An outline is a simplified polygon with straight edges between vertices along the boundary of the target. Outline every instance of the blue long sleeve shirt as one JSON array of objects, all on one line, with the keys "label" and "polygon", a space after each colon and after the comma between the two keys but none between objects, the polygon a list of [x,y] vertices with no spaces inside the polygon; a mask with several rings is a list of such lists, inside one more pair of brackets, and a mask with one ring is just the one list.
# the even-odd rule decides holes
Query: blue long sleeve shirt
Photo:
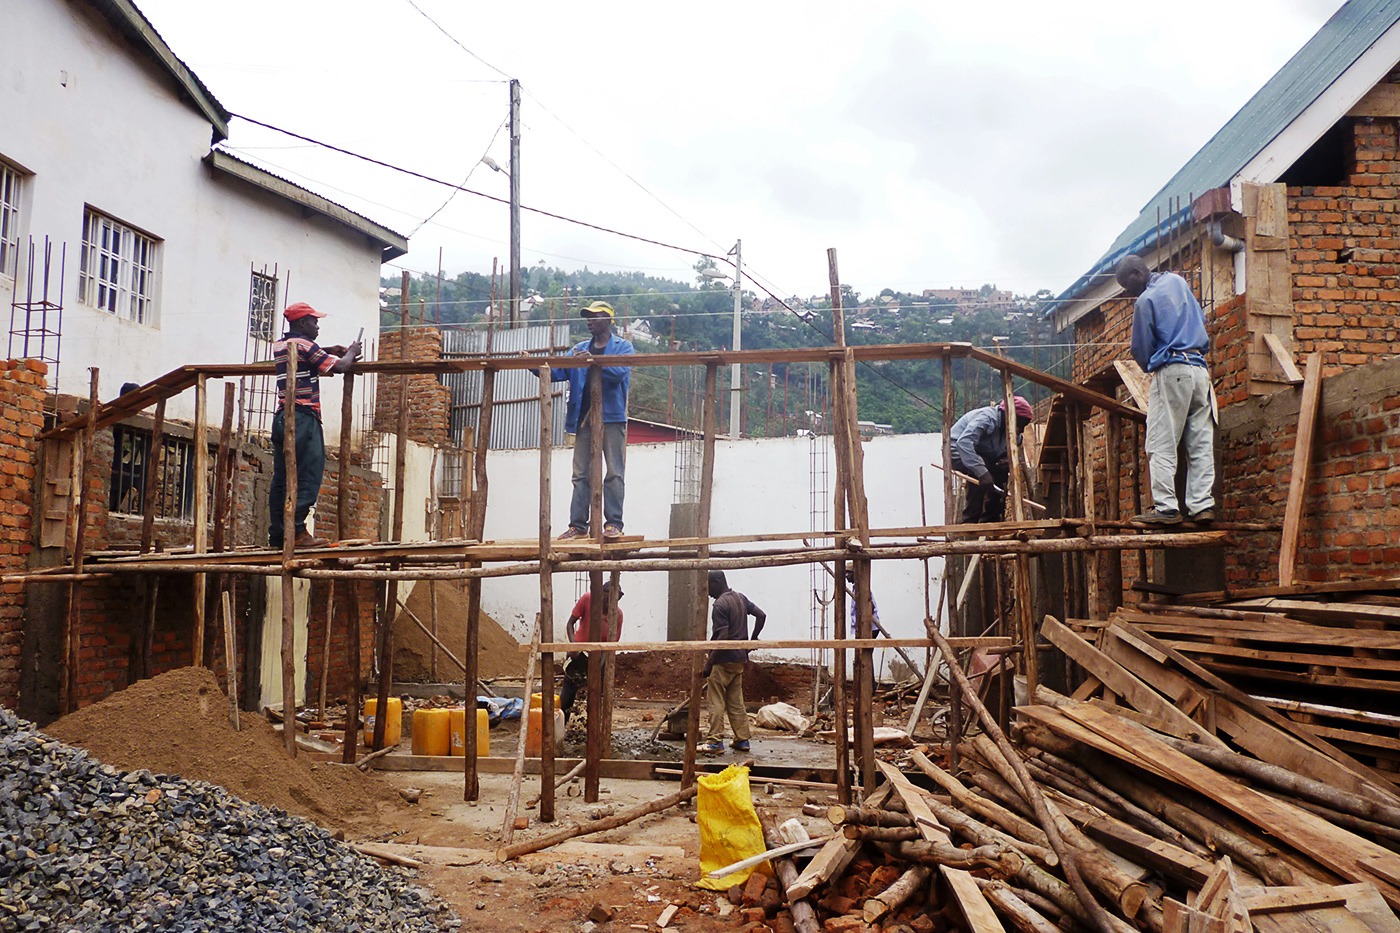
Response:
[{"label": "blue long sleeve shirt", "polygon": [[[630,385],[631,366],[604,366],[601,370],[603,413],[603,423],[625,423],[627,419],[627,397]],[[569,385],[565,430],[569,433],[577,433],[587,391],[588,367],[551,370],[551,381],[567,381]],[[636,353],[632,343],[612,333],[602,355],[628,355]],[[592,336],[576,344],[571,350],[571,355],[580,355],[591,352]]]},{"label": "blue long sleeve shirt", "polygon": [[1155,273],[1150,276],[1147,288],[1135,301],[1131,341],[1132,356],[1144,371],[1151,373],[1168,364],[1181,363],[1206,367],[1204,354],[1210,345],[1203,311],[1184,278],[1174,273]]}]

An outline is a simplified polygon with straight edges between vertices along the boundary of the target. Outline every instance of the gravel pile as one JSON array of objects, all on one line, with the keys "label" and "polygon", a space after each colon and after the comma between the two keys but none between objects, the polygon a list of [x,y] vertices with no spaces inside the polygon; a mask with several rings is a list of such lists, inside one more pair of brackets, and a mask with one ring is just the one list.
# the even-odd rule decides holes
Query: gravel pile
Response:
[{"label": "gravel pile", "polygon": [[335,839],[318,826],[282,811],[243,801],[219,786],[141,771],[121,772],[45,735],[0,706],[0,931],[206,931],[241,929],[268,932],[295,930],[426,932],[455,928],[459,922],[398,871],[389,871]]}]

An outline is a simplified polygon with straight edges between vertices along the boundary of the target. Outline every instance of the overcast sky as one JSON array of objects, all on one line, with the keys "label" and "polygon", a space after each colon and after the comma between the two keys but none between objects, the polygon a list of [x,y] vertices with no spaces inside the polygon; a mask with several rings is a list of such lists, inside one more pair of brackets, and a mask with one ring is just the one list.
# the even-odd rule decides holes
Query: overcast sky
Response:
[{"label": "overcast sky", "polygon": [[[135,0],[164,38],[229,110],[410,169],[505,198],[509,181],[479,162],[485,153],[507,167],[508,75],[523,82],[521,196],[524,204],[694,250],[723,254],[742,237],[745,268],[780,295],[809,296],[827,291],[826,248],[838,249],[842,279],[863,293],[994,283],[1020,293],[1065,287],[1092,263],[1157,190],[1341,5],[1337,0],[1179,0],[1175,4],[996,2],[712,2],[708,4],[540,2],[481,4],[447,0],[245,0],[236,3]],[[493,202],[463,192],[425,224],[452,192],[233,120],[229,145],[249,158],[411,237],[411,250],[396,266],[435,272],[441,247],[447,273],[490,271],[492,258],[508,259],[507,211]],[[635,270],[690,281],[695,257],[526,213],[522,233],[524,264]]]}]

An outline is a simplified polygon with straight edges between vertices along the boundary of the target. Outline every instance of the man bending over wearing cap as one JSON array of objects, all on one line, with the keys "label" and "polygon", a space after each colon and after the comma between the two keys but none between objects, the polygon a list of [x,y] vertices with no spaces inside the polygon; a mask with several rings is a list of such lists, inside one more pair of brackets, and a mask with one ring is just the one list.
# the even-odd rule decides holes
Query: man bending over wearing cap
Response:
[{"label": "man bending over wearing cap", "polygon": [[297,352],[294,431],[297,474],[297,496],[295,508],[295,547],[300,548],[322,547],[329,543],[326,539],[314,537],[306,531],[306,519],[319,494],[325,467],[325,451],[322,427],[319,382],[319,376],[346,372],[360,356],[361,347],[358,339],[347,347],[340,346],[320,347],[315,341],[319,333],[319,319],[326,315],[303,302],[296,302],[283,311],[288,324],[286,333],[273,346],[277,377],[277,409],[272,420],[273,472],[270,494],[270,545],[276,548],[283,547],[286,486],[284,449],[287,352],[293,346]]},{"label": "man bending over wearing cap", "polygon": [[[965,523],[995,522],[1002,520],[1009,472],[1007,429],[1005,418],[1005,402],[975,409],[963,415],[953,426],[950,433],[953,469],[976,478],[976,484],[969,486],[961,521]],[[1033,419],[1033,411],[1028,401],[1020,396],[1014,396],[1016,430],[1018,437]]]},{"label": "man bending over wearing cap", "polygon": [[[601,368],[604,474],[603,493],[604,538],[615,539],[623,535],[623,516],[627,407],[631,368],[623,366]],[[569,382],[565,431],[576,435],[572,465],[573,490],[568,529],[560,535],[561,539],[589,537],[592,491],[590,479],[593,435],[591,418],[595,416],[588,387],[588,367],[552,369],[552,380]],[[572,347],[571,356],[634,355],[633,344],[612,332],[614,309],[606,302],[594,301],[581,311],[587,322],[591,337]]]}]

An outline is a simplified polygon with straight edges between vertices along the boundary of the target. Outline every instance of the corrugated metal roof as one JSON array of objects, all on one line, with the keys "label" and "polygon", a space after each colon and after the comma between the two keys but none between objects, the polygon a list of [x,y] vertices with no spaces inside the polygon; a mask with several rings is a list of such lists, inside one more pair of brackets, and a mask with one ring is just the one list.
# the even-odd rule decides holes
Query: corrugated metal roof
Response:
[{"label": "corrugated metal roof", "polygon": [[1225,185],[1281,133],[1400,18],[1400,0],[1349,0],[1181,169],[1158,191],[1089,271],[1055,299],[1046,312],[1047,316],[1088,288],[1095,277],[1110,271],[1123,256],[1154,246],[1159,230],[1164,238],[1189,216],[1189,198]]}]

